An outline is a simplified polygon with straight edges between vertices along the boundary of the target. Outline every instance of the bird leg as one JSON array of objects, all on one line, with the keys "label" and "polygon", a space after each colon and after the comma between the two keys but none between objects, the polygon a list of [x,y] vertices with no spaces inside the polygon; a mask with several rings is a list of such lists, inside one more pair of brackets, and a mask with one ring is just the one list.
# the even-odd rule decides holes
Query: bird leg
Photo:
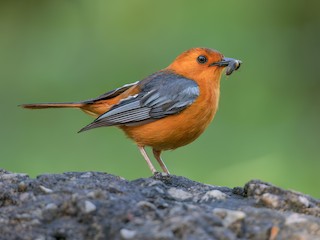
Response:
[{"label": "bird leg", "polygon": [[153,147],[153,152],[154,156],[158,162],[162,169],[165,173],[170,174],[170,173],[165,164],[161,158],[161,150],[155,150]]},{"label": "bird leg", "polygon": [[154,174],[156,173],[156,170],[149,158],[144,148],[145,147],[139,146],[138,147],[140,151],[140,152],[144,158],[148,165],[153,175]]}]

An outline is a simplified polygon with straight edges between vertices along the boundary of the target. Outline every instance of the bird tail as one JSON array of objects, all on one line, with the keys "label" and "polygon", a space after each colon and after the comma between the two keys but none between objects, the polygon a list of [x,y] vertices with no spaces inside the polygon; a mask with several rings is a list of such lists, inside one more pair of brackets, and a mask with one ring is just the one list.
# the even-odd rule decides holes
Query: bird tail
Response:
[{"label": "bird tail", "polygon": [[84,106],[84,103],[78,102],[65,102],[63,103],[43,103],[27,104],[18,105],[20,106],[27,109],[37,109],[54,108],[80,108]]}]

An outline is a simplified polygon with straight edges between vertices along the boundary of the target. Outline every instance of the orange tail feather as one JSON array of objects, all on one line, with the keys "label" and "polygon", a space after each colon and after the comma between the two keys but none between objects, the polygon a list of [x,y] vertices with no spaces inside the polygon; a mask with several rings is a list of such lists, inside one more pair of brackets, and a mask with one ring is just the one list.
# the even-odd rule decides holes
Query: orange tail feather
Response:
[{"label": "orange tail feather", "polygon": [[83,103],[79,103],[68,102],[64,103],[42,103],[30,104],[26,104],[18,105],[24,108],[31,109],[37,109],[54,108],[80,108],[84,106],[84,104]]}]

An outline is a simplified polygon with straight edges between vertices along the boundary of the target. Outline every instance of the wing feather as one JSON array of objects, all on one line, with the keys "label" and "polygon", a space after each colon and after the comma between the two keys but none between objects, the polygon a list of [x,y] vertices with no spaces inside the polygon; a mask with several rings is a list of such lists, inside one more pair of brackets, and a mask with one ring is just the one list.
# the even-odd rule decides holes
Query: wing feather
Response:
[{"label": "wing feather", "polygon": [[161,71],[137,83],[141,90],[138,94],[134,95],[122,100],[117,104],[115,105],[107,112],[98,117],[95,121],[80,130],[80,132],[94,128],[104,126],[124,125],[133,126],[144,124],[147,122],[151,122],[170,115],[176,114],[182,111],[194,102],[200,93],[199,88],[196,82],[171,72],[165,71]]},{"label": "wing feather", "polygon": [[96,102],[101,100],[105,100],[113,98],[119,95],[124,92],[130,88],[134,86],[138,83],[138,81],[133,83],[127,84],[126,84],[123,86],[108,92],[101,95],[95,98],[89,99],[82,102],[80,103],[88,103],[88,104]]}]

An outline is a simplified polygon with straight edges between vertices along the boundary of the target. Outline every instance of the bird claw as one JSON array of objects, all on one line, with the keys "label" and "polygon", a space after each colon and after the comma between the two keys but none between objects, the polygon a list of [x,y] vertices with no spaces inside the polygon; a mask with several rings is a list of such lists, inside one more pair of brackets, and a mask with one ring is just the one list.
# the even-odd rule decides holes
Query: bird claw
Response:
[{"label": "bird claw", "polygon": [[153,176],[154,179],[156,180],[160,180],[160,181],[162,180],[166,180],[170,178],[171,176],[170,174],[162,172],[155,172]]}]

